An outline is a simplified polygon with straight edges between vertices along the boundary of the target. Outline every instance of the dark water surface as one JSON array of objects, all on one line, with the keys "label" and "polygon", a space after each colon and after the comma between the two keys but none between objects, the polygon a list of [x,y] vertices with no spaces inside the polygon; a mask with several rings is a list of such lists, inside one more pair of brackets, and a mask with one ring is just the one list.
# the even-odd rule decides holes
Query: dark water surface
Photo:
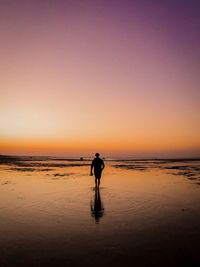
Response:
[{"label": "dark water surface", "polygon": [[4,267],[25,266],[148,266],[200,266],[200,160],[173,160],[105,161],[106,166],[99,191],[94,189],[94,177],[89,177],[89,167],[90,161],[85,160],[41,158],[10,158],[0,157],[0,266]]}]

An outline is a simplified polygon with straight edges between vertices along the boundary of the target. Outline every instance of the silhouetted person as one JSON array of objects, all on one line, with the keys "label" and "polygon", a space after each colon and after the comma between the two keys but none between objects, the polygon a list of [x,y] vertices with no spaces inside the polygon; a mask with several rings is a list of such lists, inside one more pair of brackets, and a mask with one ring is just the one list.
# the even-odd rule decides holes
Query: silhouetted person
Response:
[{"label": "silhouetted person", "polygon": [[94,167],[95,183],[96,187],[98,186],[99,188],[100,182],[102,171],[104,169],[105,165],[104,166],[104,161],[99,157],[100,155],[101,154],[97,153],[95,154],[96,158],[94,158],[91,164],[91,170],[90,174],[92,177],[93,173],[93,169]]},{"label": "silhouetted person", "polygon": [[91,214],[93,218],[94,216],[96,223],[99,223],[100,218],[103,216],[104,210],[103,205],[101,201],[100,192],[98,187],[96,187],[95,190],[94,203],[91,203]]}]

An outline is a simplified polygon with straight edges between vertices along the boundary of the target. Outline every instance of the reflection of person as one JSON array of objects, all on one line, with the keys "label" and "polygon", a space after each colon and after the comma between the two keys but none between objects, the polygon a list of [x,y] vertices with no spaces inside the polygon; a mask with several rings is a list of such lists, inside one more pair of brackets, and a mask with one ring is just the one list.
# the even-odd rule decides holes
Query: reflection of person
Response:
[{"label": "reflection of person", "polygon": [[103,205],[101,201],[100,193],[99,188],[95,188],[95,190],[94,203],[91,203],[91,214],[93,218],[94,216],[96,223],[99,223],[100,218],[103,216],[104,210]]},{"label": "reflection of person", "polygon": [[101,154],[97,153],[95,154],[96,158],[94,158],[91,164],[91,170],[90,174],[92,177],[93,173],[93,169],[94,167],[95,183],[96,187],[98,186],[99,188],[100,182],[102,171],[104,169],[105,165],[104,166],[104,161],[99,157],[100,155]]}]

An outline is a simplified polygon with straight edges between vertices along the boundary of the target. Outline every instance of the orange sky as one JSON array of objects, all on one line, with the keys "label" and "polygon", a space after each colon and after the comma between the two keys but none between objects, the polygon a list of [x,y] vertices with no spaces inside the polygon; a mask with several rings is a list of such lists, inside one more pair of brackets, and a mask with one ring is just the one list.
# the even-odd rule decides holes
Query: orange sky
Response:
[{"label": "orange sky", "polygon": [[[199,89],[200,79],[198,74],[200,38],[197,37],[195,18],[186,25],[185,14],[180,12],[179,17],[173,17],[173,8],[160,6],[147,6],[118,6],[112,8],[105,3],[101,7],[94,4],[57,4],[53,7],[47,4],[37,3],[31,0],[29,5],[23,2],[18,6],[11,2],[1,8],[0,15],[2,24],[1,31],[2,42],[0,50],[1,60],[0,138],[0,153],[5,154],[80,155],[92,155],[97,151],[109,156],[187,156],[200,156],[200,119],[199,104],[200,94]],[[184,33],[179,30],[184,27]]]}]

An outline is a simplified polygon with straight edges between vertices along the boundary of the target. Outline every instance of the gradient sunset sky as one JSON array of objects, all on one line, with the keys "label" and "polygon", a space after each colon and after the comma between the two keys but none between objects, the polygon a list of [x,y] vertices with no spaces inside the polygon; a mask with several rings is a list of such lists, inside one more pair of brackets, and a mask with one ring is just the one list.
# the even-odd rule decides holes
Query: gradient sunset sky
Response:
[{"label": "gradient sunset sky", "polygon": [[92,155],[98,151],[105,156],[153,156],[200,156],[200,15],[200,1],[160,0],[103,0],[99,1],[79,0],[0,0],[0,150],[0,154],[83,156]]}]

